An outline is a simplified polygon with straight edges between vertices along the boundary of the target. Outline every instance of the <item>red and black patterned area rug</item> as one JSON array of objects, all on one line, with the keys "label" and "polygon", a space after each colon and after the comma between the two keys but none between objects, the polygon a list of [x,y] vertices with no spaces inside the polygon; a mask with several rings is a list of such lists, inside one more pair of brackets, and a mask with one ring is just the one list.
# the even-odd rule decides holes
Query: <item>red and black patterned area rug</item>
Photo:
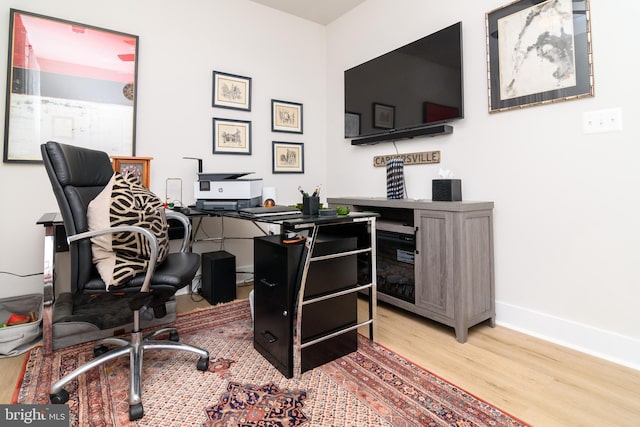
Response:
[{"label": "red and black patterned area rug", "polygon": [[[133,424],[128,419],[128,359],[121,358],[88,372],[66,387],[70,395],[71,425],[76,426],[274,426],[336,426],[390,426],[528,426],[521,421],[477,398],[383,347],[359,336],[358,351],[303,374],[299,380],[285,378],[253,349],[252,328],[248,301],[241,301],[180,316],[176,322],[182,341],[202,347],[210,352],[212,360],[208,372],[199,371],[195,368],[197,356],[181,352],[146,352],[144,363],[142,396],[145,416]],[[40,347],[34,348],[25,362],[23,379],[14,395],[13,403],[48,404],[48,392],[51,382],[93,357],[93,346],[87,343],[54,351],[53,355],[45,358]]]}]

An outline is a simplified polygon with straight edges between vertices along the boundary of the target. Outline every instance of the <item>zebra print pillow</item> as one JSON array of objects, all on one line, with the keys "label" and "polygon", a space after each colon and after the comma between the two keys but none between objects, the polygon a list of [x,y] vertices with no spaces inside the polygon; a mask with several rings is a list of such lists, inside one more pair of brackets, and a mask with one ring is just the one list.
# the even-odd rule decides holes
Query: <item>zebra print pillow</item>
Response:
[{"label": "zebra print pillow", "polygon": [[[169,244],[168,228],[163,205],[160,199],[149,190],[134,182],[126,180],[121,174],[116,172],[109,183],[95,199],[90,202],[87,213],[89,230],[128,225],[140,226],[149,229],[158,239],[158,264],[167,257]],[[128,232],[107,234],[91,238],[93,261],[107,287],[120,285],[137,275],[147,270],[150,249],[148,241],[140,234]]]}]

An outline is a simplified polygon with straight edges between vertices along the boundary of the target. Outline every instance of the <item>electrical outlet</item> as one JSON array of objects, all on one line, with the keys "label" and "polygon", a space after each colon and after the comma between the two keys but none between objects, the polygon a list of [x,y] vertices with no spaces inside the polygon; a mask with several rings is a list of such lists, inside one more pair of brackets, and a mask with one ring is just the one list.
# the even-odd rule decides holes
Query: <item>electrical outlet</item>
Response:
[{"label": "electrical outlet", "polygon": [[621,131],[623,127],[622,124],[622,113],[621,108],[612,108],[614,109],[609,109],[587,112],[583,113],[583,129],[584,133],[601,133]]}]

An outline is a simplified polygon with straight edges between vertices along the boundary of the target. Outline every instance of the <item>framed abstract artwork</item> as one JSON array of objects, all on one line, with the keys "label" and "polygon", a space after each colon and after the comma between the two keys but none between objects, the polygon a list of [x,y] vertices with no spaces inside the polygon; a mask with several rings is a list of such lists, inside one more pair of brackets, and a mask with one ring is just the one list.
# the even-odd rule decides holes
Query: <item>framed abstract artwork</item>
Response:
[{"label": "framed abstract artwork", "polygon": [[216,107],[251,111],[251,89],[252,79],[248,77],[225,73],[217,71],[213,71],[213,97],[212,106]]},{"label": "framed abstract artwork", "polygon": [[303,133],[303,105],[299,103],[276,100],[272,99],[272,131],[276,132]]},{"label": "framed abstract artwork", "polygon": [[273,141],[272,144],[272,155],[273,173],[304,173],[304,143],[279,142]]},{"label": "framed abstract artwork", "polygon": [[213,118],[213,154],[242,154],[251,155],[251,121],[217,118]]},{"label": "framed abstract artwork", "polygon": [[9,57],[7,76],[3,162],[41,162],[40,145],[48,140],[105,151],[112,155],[135,156],[135,139],[138,36],[18,10],[10,9]]},{"label": "framed abstract artwork", "polygon": [[486,13],[486,28],[488,83],[488,101],[490,113],[586,97],[594,95],[593,60],[591,46],[590,12],[588,0],[520,0]]}]

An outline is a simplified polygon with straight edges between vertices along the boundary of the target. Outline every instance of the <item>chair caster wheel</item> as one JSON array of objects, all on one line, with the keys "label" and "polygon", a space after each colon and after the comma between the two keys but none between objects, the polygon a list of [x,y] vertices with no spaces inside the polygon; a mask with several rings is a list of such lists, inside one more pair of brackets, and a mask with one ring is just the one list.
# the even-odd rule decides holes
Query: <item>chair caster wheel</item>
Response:
[{"label": "chair caster wheel", "polygon": [[197,369],[200,371],[208,371],[209,363],[209,358],[205,358],[203,357],[199,359],[197,363]]},{"label": "chair caster wheel", "polygon": [[93,353],[94,357],[98,357],[105,353],[109,351],[108,347],[103,345],[97,347],[95,347],[93,351]]},{"label": "chair caster wheel", "polygon": [[173,331],[169,333],[169,340],[174,342],[178,342],[179,340],[179,333],[175,331]]},{"label": "chair caster wheel", "polygon": [[69,399],[69,395],[67,391],[65,389],[61,389],[60,391],[54,394],[50,394],[50,402],[54,404],[62,404],[66,403]]},{"label": "chair caster wheel", "polygon": [[143,417],[144,413],[143,405],[141,403],[134,405],[130,405],[129,410],[129,415],[130,421],[134,421],[139,419]]}]

